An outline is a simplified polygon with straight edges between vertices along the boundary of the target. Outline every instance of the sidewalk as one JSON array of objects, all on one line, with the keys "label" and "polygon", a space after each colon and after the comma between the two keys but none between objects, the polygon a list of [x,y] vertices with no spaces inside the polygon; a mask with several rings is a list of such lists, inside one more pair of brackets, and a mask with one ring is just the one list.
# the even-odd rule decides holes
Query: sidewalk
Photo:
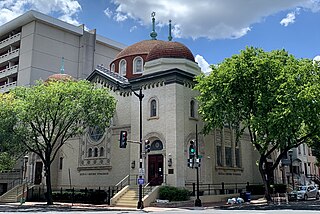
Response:
[{"label": "sidewalk", "polygon": [[[107,211],[113,210],[111,211],[134,211],[138,210],[136,208],[128,207],[117,207],[106,205],[101,205],[85,204],[77,203],[71,204],[73,203],[68,203],[54,202],[54,205],[47,205],[46,202],[26,202],[22,204],[18,202],[16,203],[6,203],[0,204],[0,212],[3,211],[15,211],[20,210],[32,212],[30,211],[39,211],[44,209],[47,211],[88,211],[92,210]],[[142,210],[146,212],[162,211],[166,211],[171,210],[171,211],[178,210],[182,210],[185,208],[171,207],[173,208],[165,207],[146,207]]]},{"label": "sidewalk", "polygon": [[[278,202],[270,203],[268,204],[264,198],[259,198],[251,201],[250,203],[234,204],[226,204],[226,202],[221,202],[203,203],[201,207],[195,207],[194,203],[184,204],[184,206],[166,207],[165,206],[161,207],[154,206],[152,207],[144,207],[143,212],[165,211],[202,210],[207,209],[240,210],[277,210],[282,209],[305,210],[320,210],[320,200],[313,201],[297,202],[290,202],[287,204],[286,202],[280,201],[280,205]],[[30,212],[43,210],[50,211],[88,211],[92,210],[107,211],[136,211],[136,208],[124,207],[115,207],[107,205],[100,205],[73,203],[75,204],[55,202],[54,205],[47,206],[45,202],[27,202],[23,204],[17,203],[10,203],[0,204],[0,211],[14,211],[21,210]],[[309,206],[311,202],[313,205]]]}]

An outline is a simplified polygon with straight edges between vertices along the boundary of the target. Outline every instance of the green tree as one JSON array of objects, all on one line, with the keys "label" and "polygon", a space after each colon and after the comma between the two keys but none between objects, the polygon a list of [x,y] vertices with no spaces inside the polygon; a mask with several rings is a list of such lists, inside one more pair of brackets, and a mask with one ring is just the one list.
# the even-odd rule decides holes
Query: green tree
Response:
[{"label": "green tree", "polygon": [[69,139],[79,136],[89,127],[97,127],[104,129],[108,126],[115,110],[116,102],[106,89],[96,87],[88,81],[74,81],[71,79],[66,78],[61,80],[56,80],[52,79],[45,82],[38,82],[35,86],[27,87],[18,87],[11,91],[9,96],[2,96],[3,102],[7,108],[0,109],[0,115],[5,115],[4,119],[16,122],[12,130],[16,136],[21,136],[22,142],[29,152],[35,153],[43,160],[46,178],[47,198],[47,205],[53,204],[52,198],[51,175],[51,164],[54,160],[59,150]]},{"label": "green tree", "polygon": [[14,166],[19,158],[21,158],[25,153],[25,147],[20,142],[19,136],[13,134],[13,128],[16,123],[16,118],[10,116],[14,116],[14,107],[11,102],[5,101],[13,98],[8,94],[0,94],[0,109],[6,109],[6,111],[0,111],[0,121],[1,119],[0,128],[0,171],[5,170],[11,170]]},{"label": "green tree", "polygon": [[[320,102],[319,97],[320,92],[319,65],[307,59],[297,59],[293,56],[288,54],[285,50],[277,50],[269,52],[265,52],[261,49],[249,47],[238,54],[226,59],[222,63],[217,66],[211,66],[212,70],[209,76],[201,75],[197,77],[197,84],[195,88],[201,93],[198,98],[199,102],[199,111],[205,122],[204,133],[208,133],[215,128],[221,128],[223,125],[228,124],[237,130],[237,138],[246,130],[250,133],[251,142],[259,153],[260,157],[258,161],[260,173],[265,186],[266,198],[270,201],[269,186],[266,177],[269,171],[273,172],[278,165],[283,156],[288,150],[308,141],[314,136],[319,136],[320,110],[319,106]],[[274,162],[267,169],[267,159],[273,155]]]}]

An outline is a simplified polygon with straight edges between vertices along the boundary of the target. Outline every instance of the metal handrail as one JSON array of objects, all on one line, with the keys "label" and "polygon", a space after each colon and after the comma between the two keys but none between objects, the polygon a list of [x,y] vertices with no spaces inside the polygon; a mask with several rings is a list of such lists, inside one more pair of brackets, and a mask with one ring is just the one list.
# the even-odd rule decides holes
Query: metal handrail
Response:
[{"label": "metal handrail", "polygon": [[122,181],[124,181],[129,178],[129,175],[126,176],[115,185],[116,186],[118,186],[124,182]]}]

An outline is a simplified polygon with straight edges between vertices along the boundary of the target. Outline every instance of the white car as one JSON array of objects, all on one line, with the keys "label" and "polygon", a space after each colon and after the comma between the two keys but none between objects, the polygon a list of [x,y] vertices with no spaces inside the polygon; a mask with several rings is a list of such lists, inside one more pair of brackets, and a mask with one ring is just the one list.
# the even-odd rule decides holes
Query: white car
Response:
[{"label": "white car", "polygon": [[314,198],[319,199],[319,195],[318,188],[314,186],[310,185],[311,186],[299,186],[296,192],[297,196],[297,200],[298,199],[308,200],[310,198]]}]

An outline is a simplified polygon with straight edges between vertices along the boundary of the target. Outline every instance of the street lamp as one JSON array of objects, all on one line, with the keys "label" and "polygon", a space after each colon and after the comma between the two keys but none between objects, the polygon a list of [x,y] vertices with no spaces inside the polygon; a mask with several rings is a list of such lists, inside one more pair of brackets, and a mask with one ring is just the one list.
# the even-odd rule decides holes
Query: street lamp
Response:
[{"label": "street lamp", "polygon": [[290,168],[292,179],[292,188],[294,191],[294,177],[293,168],[293,164],[292,155],[293,151],[291,148],[288,152],[290,159]]},{"label": "street lamp", "polygon": [[[139,107],[140,113],[139,117],[140,122],[139,129],[140,129],[139,144],[140,144],[139,151],[140,158],[139,163],[139,179],[141,180],[144,178],[142,177],[143,171],[143,166],[142,159],[143,161],[142,152],[142,101],[144,97],[144,95],[142,92],[142,88],[140,88],[139,93],[135,92],[132,88],[130,88],[132,92],[133,92],[135,96],[139,98]],[[139,182],[139,198],[137,206],[137,209],[143,209],[144,207],[142,199],[142,184],[143,183]]]}]

